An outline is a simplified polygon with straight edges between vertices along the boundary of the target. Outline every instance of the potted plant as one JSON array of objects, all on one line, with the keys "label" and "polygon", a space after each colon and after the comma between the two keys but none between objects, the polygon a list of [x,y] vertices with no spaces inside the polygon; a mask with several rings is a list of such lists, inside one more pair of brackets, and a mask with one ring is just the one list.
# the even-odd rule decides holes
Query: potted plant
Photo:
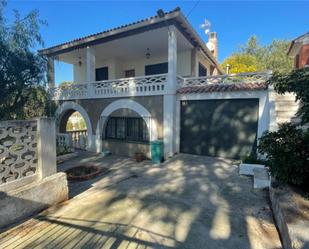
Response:
[{"label": "potted plant", "polygon": [[134,158],[136,162],[140,162],[144,160],[145,160],[145,156],[143,152],[139,151],[137,151],[136,153],[135,151]]}]

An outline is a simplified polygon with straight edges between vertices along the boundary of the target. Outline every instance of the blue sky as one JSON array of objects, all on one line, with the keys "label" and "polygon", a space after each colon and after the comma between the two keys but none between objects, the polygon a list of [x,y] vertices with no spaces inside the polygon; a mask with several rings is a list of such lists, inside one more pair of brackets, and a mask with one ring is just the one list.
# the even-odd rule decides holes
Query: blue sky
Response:
[{"label": "blue sky", "polygon": [[[25,14],[33,9],[38,9],[40,13],[41,18],[48,22],[48,27],[42,27],[42,35],[44,39],[46,47],[60,43],[86,35],[98,32],[117,26],[135,21],[150,16],[155,15],[157,9],[161,8],[167,11],[179,6],[185,15],[192,10],[188,18],[193,27],[199,32],[202,38],[206,38],[199,26],[206,17],[212,24],[212,30],[218,32],[219,48],[219,61],[221,62],[249,38],[253,34],[257,35],[262,44],[270,43],[274,39],[293,39],[301,34],[309,31],[309,2],[305,1],[187,1],[9,1],[6,14],[10,18],[12,13],[11,10],[16,9]],[[73,78],[69,67],[59,64],[56,69],[56,81],[69,80]],[[192,9],[196,4],[196,8]]]}]

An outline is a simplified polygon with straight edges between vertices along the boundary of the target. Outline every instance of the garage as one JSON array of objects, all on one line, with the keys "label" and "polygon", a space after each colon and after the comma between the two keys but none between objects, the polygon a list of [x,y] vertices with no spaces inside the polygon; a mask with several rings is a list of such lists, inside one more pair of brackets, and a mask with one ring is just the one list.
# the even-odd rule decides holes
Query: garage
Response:
[{"label": "garage", "polygon": [[187,100],[179,102],[181,106],[180,113],[180,152],[199,155],[221,157],[238,159],[249,154],[256,149],[258,123],[259,99],[251,98],[249,99],[224,99],[202,100]]}]

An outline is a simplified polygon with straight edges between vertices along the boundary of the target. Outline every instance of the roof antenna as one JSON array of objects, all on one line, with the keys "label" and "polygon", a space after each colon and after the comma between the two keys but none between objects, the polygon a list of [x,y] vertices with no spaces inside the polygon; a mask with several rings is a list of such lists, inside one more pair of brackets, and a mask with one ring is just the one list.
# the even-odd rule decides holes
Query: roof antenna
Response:
[{"label": "roof antenna", "polygon": [[209,20],[205,19],[204,21],[205,22],[201,24],[200,27],[202,29],[203,29],[206,35],[209,35],[211,26],[211,24]]},{"label": "roof antenna", "polygon": [[208,41],[206,45],[207,45],[208,49],[212,52],[215,50],[215,46],[211,40],[210,41],[211,33],[213,32],[210,32],[211,28],[211,24],[209,20],[205,19],[204,21],[205,22],[200,25],[200,28],[204,30],[204,32],[208,37]]}]

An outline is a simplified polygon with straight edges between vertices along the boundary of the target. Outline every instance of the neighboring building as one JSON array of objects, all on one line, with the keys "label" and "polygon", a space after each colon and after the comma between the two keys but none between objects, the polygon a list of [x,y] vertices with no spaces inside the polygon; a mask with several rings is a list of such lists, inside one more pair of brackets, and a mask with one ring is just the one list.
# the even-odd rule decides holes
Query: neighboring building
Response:
[{"label": "neighboring building", "polygon": [[292,41],[288,51],[288,55],[294,58],[294,65],[296,69],[305,68],[303,67],[309,66],[309,32],[306,33],[300,36]]},{"label": "neighboring building", "polygon": [[[58,132],[64,133],[69,116],[76,110],[82,115],[87,125],[87,145],[89,150],[100,152],[106,148],[115,154],[130,155],[140,151],[150,156],[149,142],[159,139],[164,141],[164,154],[166,158],[178,152],[215,156],[222,156],[238,158],[242,155],[248,154],[256,147],[257,139],[265,130],[269,129],[271,119],[267,85],[265,82],[269,73],[228,76],[223,75],[216,58],[218,50],[216,33],[210,33],[211,52],[178,8],[170,12],[157,11],[158,15],[126,25],[41,50],[40,53],[49,57],[49,79],[50,93],[60,105],[57,111]],[[73,64],[74,81],[81,84],[73,84],[69,87],[62,88],[54,86],[54,59]]]}]

